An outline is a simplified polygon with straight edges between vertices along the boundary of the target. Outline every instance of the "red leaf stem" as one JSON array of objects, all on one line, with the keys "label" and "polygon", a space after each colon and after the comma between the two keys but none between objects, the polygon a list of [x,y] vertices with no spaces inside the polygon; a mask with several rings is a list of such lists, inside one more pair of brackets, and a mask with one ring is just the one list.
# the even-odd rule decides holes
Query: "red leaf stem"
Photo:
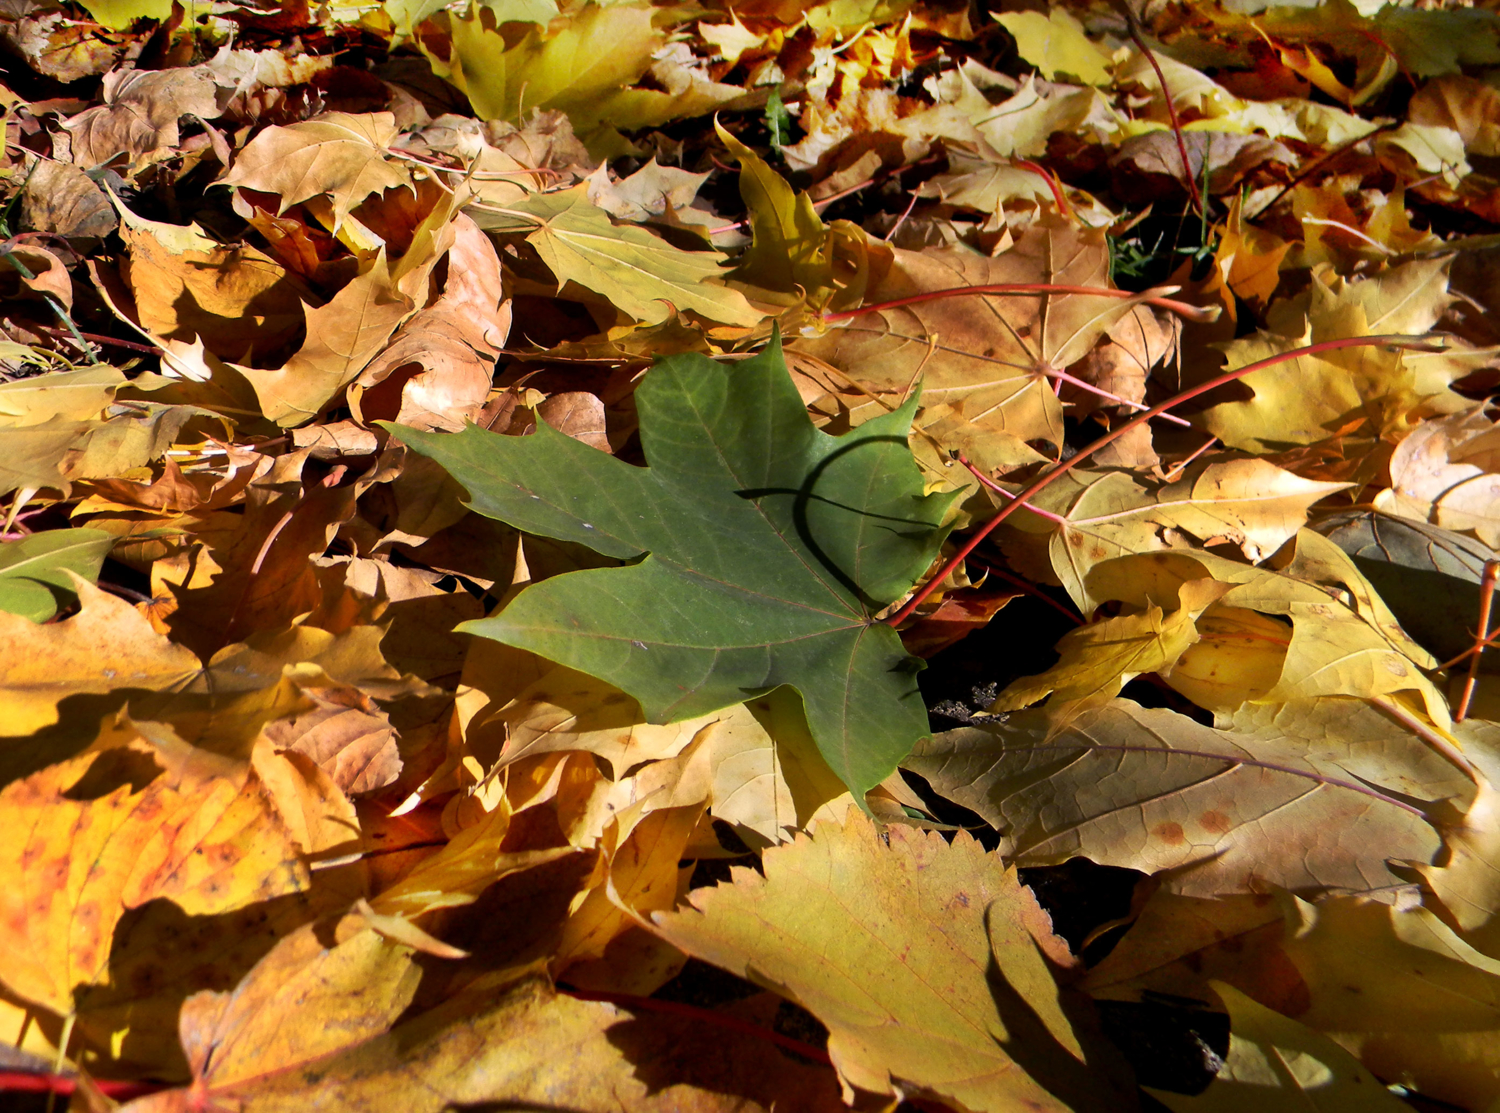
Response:
[{"label": "red leaf stem", "polygon": [[[78,1080],[72,1076],[50,1073],[15,1070],[0,1071],[0,1093],[52,1093],[63,1096],[71,1096],[78,1087]],[[127,1100],[169,1088],[165,1084],[119,1081],[108,1081],[94,1079],[93,1084],[99,1091],[112,1098]]]},{"label": "red leaf stem", "polygon": [[1194,211],[1201,216],[1205,212],[1203,203],[1191,165],[1183,134],[1182,126],[1160,64],[1140,33],[1139,23],[1127,0],[1121,0],[1120,5],[1125,12],[1129,34],[1134,42],[1149,62],[1159,81],[1170,123],[1182,163],[1184,178]]},{"label": "red leaf stem", "polygon": [[1412,350],[1433,352],[1446,350],[1419,338],[1401,335],[1376,335],[1324,341],[1290,350],[1224,373],[1178,394],[1125,422],[1097,439],[1070,458],[1059,463],[1034,481],[979,529],[907,603],[884,621],[889,625],[896,626],[905,621],[951,572],[961,562],[1000,524],[1020,507],[1058,478],[1093,454],[1132,430],[1178,405],[1259,370],[1306,356],[1324,352],[1362,346],[1385,345]]}]

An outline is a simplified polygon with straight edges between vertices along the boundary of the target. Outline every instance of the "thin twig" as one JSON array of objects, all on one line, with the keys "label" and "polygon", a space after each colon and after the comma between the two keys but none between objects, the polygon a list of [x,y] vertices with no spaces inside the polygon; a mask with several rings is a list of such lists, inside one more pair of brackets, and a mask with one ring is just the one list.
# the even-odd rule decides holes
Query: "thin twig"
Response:
[{"label": "thin twig", "polygon": [[1490,627],[1493,599],[1500,573],[1500,559],[1490,559],[1485,564],[1480,586],[1479,620],[1474,646],[1471,652],[1468,670],[1459,704],[1454,714],[1454,722],[1461,722],[1465,719],[1477,684],[1477,676],[1483,652],[1490,641]]},{"label": "thin twig", "polygon": [[821,315],[823,323],[835,323],[865,314],[953,297],[977,295],[1048,296],[1055,294],[1072,294],[1129,300],[1138,299],[1142,302],[1177,314],[1185,319],[1199,323],[1207,323],[1217,319],[1220,311],[1218,306],[1202,307],[1171,299],[1163,295],[1176,291],[1179,287],[1160,287],[1141,293],[1111,288],[1045,283],[999,283],[945,288],[862,306],[856,309]]},{"label": "thin twig", "polygon": [[1205,216],[1205,210],[1192,169],[1179,117],[1161,66],[1141,34],[1138,21],[1127,0],[1119,0],[1119,5],[1126,17],[1128,31],[1132,39],[1150,64],[1158,79],[1182,163],[1184,177],[1193,209],[1201,216]]},{"label": "thin twig", "polygon": [[1011,514],[1058,478],[1104,447],[1173,407],[1262,369],[1305,356],[1353,347],[1387,345],[1412,350],[1434,352],[1447,350],[1416,337],[1400,335],[1378,335],[1324,341],[1291,350],[1222,374],[1176,395],[1147,411],[1134,417],[1100,437],[1070,458],[1062,461],[1038,478],[977,531],[970,539],[907,603],[884,621],[892,627],[906,620],[958,563],[964,559]]}]

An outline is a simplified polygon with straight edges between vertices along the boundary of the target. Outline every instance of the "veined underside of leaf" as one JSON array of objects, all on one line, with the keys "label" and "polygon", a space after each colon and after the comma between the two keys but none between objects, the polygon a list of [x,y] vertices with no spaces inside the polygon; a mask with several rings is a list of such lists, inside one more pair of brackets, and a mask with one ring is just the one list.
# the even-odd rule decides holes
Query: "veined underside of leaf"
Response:
[{"label": "veined underside of leaf", "polygon": [[1024,865],[1054,864],[1080,854],[1102,863],[1166,874],[1172,891],[1201,896],[1263,891],[1269,884],[1302,891],[1377,888],[1395,883],[1387,861],[1430,861],[1439,846],[1439,834],[1414,802],[1460,795],[1468,783],[1450,766],[1359,701],[1326,699],[1292,705],[1280,716],[1248,716],[1243,731],[1214,730],[1167,709],[1147,709],[1119,699],[1056,730],[1048,710],[1020,712],[985,728],[963,728],[939,734],[903,763],[941,794],[963,804],[1009,834],[1017,861]]},{"label": "veined underside of leaf", "polygon": [[905,440],[916,400],[837,439],[812,427],[775,344],[758,357],[727,366],[693,355],[658,362],[637,391],[643,446],[651,467],[638,469],[539,424],[535,436],[509,439],[468,427],[461,435],[434,435],[394,426],[402,440],[443,464],[469,491],[473,509],[529,532],[582,544],[620,560],[644,559],[628,567],[571,572],[529,588],[500,614],[460,628],[518,646],[612,683],[637,699],[652,722],[689,719],[789,684],[800,692],[818,749],[857,797],[880,782],[928,729],[915,677],[919,662],[906,654],[894,630],[875,621],[876,613],[905,593],[929,564],[945,532],[940,523],[951,496],[925,496]]}]

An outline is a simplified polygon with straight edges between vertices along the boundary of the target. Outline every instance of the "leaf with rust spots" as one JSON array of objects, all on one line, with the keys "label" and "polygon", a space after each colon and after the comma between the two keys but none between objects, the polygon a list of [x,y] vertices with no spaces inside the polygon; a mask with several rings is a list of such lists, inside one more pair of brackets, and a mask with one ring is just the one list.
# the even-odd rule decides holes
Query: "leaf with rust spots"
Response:
[{"label": "leaf with rust spots", "polygon": [[158,724],[142,724],[151,740],[123,722],[95,744],[101,749],[55,765],[6,787],[0,795],[10,834],[0,850],[0,938],[4,983],[12,992],[64,1016],[72,1011],[74,990],[98,982],[107,968],[114,927],[126,910],[165,896],[191,915],[219,913],[307,887],[308,873],[263,784],[242,765],[189,747]]},{"label": "leaf with rust spots", "polygon": [[949,846],[940,836],[900,825],[879,830],[854,811],[843,826],[820,826],[817,834],[765,852],[764,875],[736,868],[733,883],[695,892],[691,910],[654,916],[655,929],[681,949],[794,997],[830,1028],[829,1052],[846,1086],[881,1094],[924,1095],[972,1110],[1129,1108],[1124,1092],[1111,1093],[1107,1079],[1082,1068],[1083,1047],[1029,925],[1037,921],[1033,899],[1001,861],[961,832]]},{"label": "leaf with rust spots", "polygon": [[1397,883],[1387,862],[1430,862],[1440,846],[1439,833],[1413,801],[1435,803],[1472,787],[1463,775],[1412,735],[1361,701],[1327,699],[1260,708],[1236,721],[1237,730],[1215,730],[1167,709],[1148,709],[1120,698],[1059,727],[1049,709],[1012,713],[1004,722],[947,731],[921,746],[903,765],[924,777],[938,793],[972,809],[1008,836],[1021,865],[1057,864],[1079,854],[1105,864],[1167,874],[1163,881],[1172,891],[1198,896],[1255,892],[1272,885],[1313,893],[1334,889],[1368,889]]}]

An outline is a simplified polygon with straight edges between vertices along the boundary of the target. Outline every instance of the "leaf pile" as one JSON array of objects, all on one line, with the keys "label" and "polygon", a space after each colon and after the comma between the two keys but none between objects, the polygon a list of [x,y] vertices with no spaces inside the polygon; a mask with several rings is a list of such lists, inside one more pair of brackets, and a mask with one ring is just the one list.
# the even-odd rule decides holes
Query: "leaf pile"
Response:
[{"label": "leaf pile", "polygon": [[346,0],[340,4],[18,0],[0,11],[6,149],[0,159],[0,606],[0,1091],[83,1110],[751,1110],[1494,1109],[1500,1101],[1500,651],[1491,646],[1500,522],[1500,14],[1460,3],[867,3]]}]

